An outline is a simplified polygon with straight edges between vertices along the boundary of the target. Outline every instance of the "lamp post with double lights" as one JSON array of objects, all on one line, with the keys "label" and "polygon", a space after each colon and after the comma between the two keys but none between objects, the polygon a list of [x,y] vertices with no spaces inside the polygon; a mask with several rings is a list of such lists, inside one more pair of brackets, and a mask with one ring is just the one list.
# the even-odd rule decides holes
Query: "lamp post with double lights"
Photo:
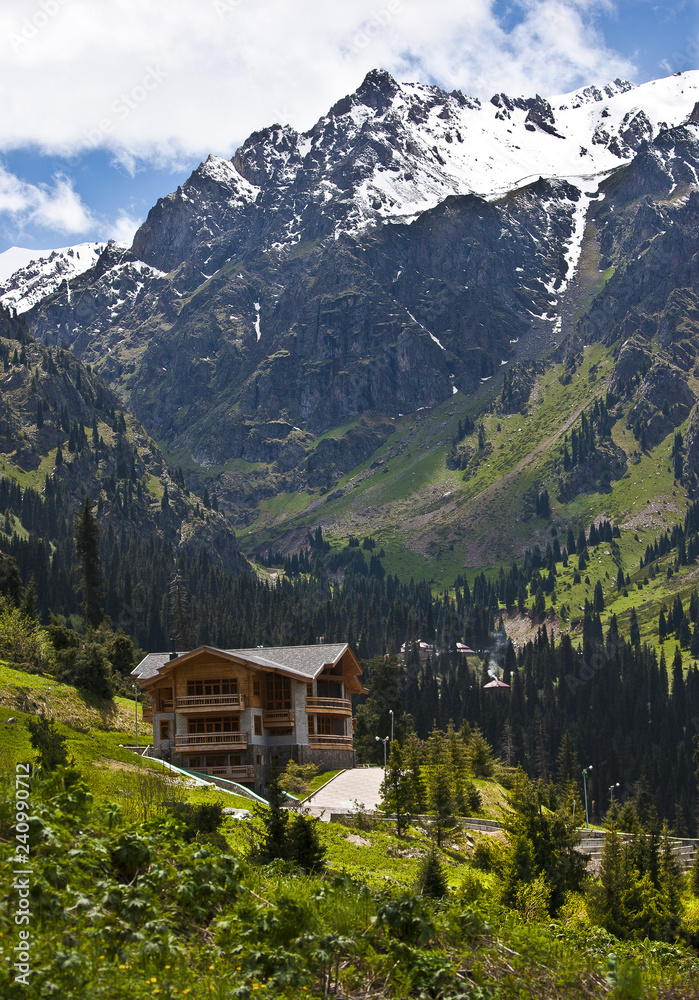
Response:
[{"label": "lamp post with double lights", "polygon": [[384,770],[386,770],[387,764],[387,745],[390,741],[390,737],[381,738],[376,735],[375,740],[383,743],[384,757]]},{"label": "lamp post with double lights", "polygon": [[609,785],[610,803],[610,809],[614,803],[614,789],[620,787],[620,783],[618,781],[610,786]]},{"label": "lamp post with double lights", "polygon": [[584,781],[585,808],[586,818],[586,828],[590,829],[589,828],[589,815],[588,808],[587,785],[587,780],[588,772],[593,769],[592,764],[587,768],[582,770]]}]

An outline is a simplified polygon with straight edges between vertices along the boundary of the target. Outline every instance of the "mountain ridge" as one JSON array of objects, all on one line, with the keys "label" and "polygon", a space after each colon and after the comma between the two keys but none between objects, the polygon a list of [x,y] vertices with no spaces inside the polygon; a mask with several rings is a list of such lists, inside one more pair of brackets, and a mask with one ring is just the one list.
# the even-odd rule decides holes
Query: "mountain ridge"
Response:
[{"label": "mountain ridge", "polygon": [[[622,80],[602,90],[586,88],[553,100],[496,96],[486,104],[418,84],[399,84],[383,71],[376,71],[302,135],[278,124],[252,134],[229,161],[210,156],[179,189],[156,204],[128,250],[110,244],[95,266],[48,296],[26,314],[31,330],[44,344],[66,344],[107,379],[197,488],[214,487],[226,514],[236,526],[255,525],[272,498],[288,496],[315,508],[353,473],[391,449],[395,423],[442,406],[475,416],[506,369],[520,384],[529,364],[576,358],[586,344],[639,335],[637,358],[650,357],[656,324],[674,322],[694,293],[694,192],[699,186],[696,112],[699,73],[691,72],[634,88]],[[686,405],[692,410],[695,388],[680,372],[669,350],[667,379],[658,367],[643,388],[658,433],[674,424],[653,402],[662,386],[687,385]],[[500,173],[484,196],[456,170],[485,154],[477,179]],[[586,161],[593,171],[587,175],[544,177],[555,153],[561,175]],[[657,273],[661,278],[642,315],[632,302]],[[537,171],[521,186],[522,163],[538,149]],[[414,186],[424,199],[414,214],[405,209]]]}]

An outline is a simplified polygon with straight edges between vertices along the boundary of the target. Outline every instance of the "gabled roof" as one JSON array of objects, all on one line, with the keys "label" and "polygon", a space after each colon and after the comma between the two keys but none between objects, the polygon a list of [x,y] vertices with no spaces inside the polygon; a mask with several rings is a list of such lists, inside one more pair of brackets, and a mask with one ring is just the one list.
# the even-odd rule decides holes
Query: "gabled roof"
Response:
[{"label": "gabled roof", "polygon": [[132,672],[131,676],[135,677],[143,686],[148,686],[149,682],[166,674],[171,666],[179,666],[204,652],[222,657],[236,663],[242,662],[252,667],[277,671],[305,680],[311,680],[317,677],[325,667],[334,665],[348,652],[358,675],[362,673],[361,668],[354,654],[347,643],[299,646],[269,647],[224,650],[206,646],[191,651],[178,653],[176,658],[171,659],[171,653],[152,653],[147,655]]}]

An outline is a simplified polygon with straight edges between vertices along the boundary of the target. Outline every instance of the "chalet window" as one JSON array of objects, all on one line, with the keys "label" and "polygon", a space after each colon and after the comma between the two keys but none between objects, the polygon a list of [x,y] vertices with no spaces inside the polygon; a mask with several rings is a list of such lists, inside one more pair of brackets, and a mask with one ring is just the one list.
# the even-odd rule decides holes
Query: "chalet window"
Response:
[{"label": "chalet window", "polygon": [[258,715],[254,715],[254,735],[262,735],[262,718]]},{"label": "chalet window", "polygon": [[266,686],[266,706],[268,710],[282,710],[291,708],[291,698],[290,679],[277,674],[268,674]]},{"label": "chalet window", "polygon": [[290,727],[288,728],[277,728],[273,731],[275,736],[291,736],[294,730]]},{"label": "chalet window", "polygon": [[335,735],[335,719],[331,717],[325,717],[319,716],[317,719],[317,731],[319,735]]},{"label": "chalet window", "polygon": [[336,681],[324,679],[319,679],[317,682],[317,687],[318,697],[329,698],[342,698],[342,688],[340,683]]},{"label": "chalet window", "polygon": [[241,766],[241,754],[231,754],[229,760],[230,758],[230,767],[237,766]]},{"label": "chalet window", "polygon": [[223,717],[203,719],[188,719],[188,734],[207,733],[227,733],[239,731],[239,718],[236,716]]},{"label": "chalet window", "polygon": [[207,768],[226,768],[226,760],[224,755],[207,755],[205,759]]},{"label": "chalet window", "polygon": [[256,758],[256,763],[258,766],[263,764],[263,756],[261,755],[257,755]]},{"label": "chalet window", "polygon": [[261,692],[260,691],[260,681],[258,680],[253,680],[253,695],[259,697]]},{"label": "chalet window", "polygon": [[238,684],[236,678],[226,678],[228,679],[208,680],[193,680],[187,682],[187,693],[188,697],[225,695],[238,693]]},{"label": "chalet window", "polygon": [[199,768],[200,764],[200,759],[198,756],[194,757],[190,756],[188,759],[188,765],[190,769],[195,769]]},{"label": "chalet window", "polygon": [[168,740],[170,737],[170,721],[160,721],[160,740]]},{"label": "chalet window", "polygon": [[315,716],[308,716],[308,731],[309,735],[315,735]]},{"label": "chalet window", "polygon": [[311,698],[312,696],[313,698],[313,684],[311,683],[312,684],[307,684],[307,697]]}]

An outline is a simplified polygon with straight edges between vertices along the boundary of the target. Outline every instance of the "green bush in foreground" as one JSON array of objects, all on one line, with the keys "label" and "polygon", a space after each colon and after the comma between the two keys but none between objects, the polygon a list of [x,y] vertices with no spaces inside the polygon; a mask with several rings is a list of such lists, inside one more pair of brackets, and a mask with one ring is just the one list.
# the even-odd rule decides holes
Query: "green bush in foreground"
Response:
[{"label": "green bush in foreground", "polygon": [[[424,852],[427,841],[410,833],[401,841],[382,829],[360,836],[330,823],[316,831],[327,856],[323,871],[309,873],[288,857],[253,865],[250,840],[260,841],[266,833],[260,818],[251,823],[223,819],[209,811],[173,810],[166,800],[143,821],[131,821],[119,803],[96,807],[81,774],[73,767],[59,766],[30,780],[29,844],[33,871],[30,894],[32,944],[30,993],[12,983],[10,962],[0,965],[0,995],[53,1000],[180,1000],[320,996],[502,1000],[527,996],[573,1000],[605,996],[632,996],[640,974],[645,997],[699,997],[699,965],[690,951],[678,945],[621,942],[602,928],[580,928],[538,919],[530,906],[526,919],[495,901],[496,877],[458,865],[460,887],[438,900],[415,894],[387,873],[402,871],[388,864],[394,851],[407,845]],[[0,905],[0,931],[5,952],[17,943],[12,856],[14,776],[0,789],[3,895]],[[353,841],[361,838],[356,857],[372,857],[371,888],[339,870]],[[432,846],[433,855],[450,881],[457,864]],[[225,845],[200,840],[223,830]]]}]

